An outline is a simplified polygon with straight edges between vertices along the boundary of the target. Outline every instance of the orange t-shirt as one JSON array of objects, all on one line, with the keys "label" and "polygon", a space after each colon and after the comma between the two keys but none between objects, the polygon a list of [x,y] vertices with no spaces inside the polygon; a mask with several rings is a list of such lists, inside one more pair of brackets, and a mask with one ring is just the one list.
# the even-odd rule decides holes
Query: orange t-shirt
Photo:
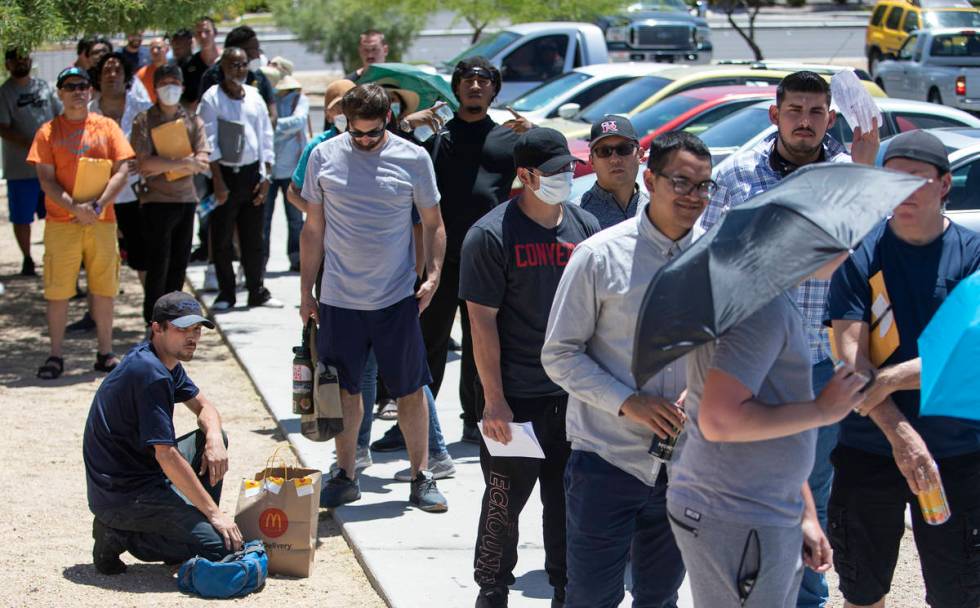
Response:
[{"label": "orange t-shirt", "polygon": [[150,100],[155,104],[157,101],[157,97],[153,83],[153,79],[157,66],[152,64],[148,64],[138,69],[136,73],[137,78],[139,78],[149,95]]},{"label": "orange t-shirt", "polygon": [[[133,158],[135,153],[120,127],[113,119],[90,112],[83,121],[72,121],[61,115],[39,127],[27,157],[28,163],[54,165],[57,182],[70,194],[74,187],[79,157],[108,159],[114,162]],[[48,221],[71,222],[75,216],[45,195],[45,203]],[[101,215],[100,221],[115,222],[115,216],[112,200]]]}]

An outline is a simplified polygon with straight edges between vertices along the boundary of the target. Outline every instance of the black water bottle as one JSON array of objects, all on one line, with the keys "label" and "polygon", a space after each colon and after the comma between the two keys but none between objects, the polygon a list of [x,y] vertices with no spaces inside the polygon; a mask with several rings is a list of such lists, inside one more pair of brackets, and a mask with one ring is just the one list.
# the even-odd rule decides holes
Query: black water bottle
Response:
[{"label": "black water bottle", "polygon": [[302,344],[293,348],[294,355],[292,377],[293,413],[300,415],[309,414],[314,411],[314,381],[314,369],[309,342],[310,330],[309,325],[304,328],[302,335]]}]

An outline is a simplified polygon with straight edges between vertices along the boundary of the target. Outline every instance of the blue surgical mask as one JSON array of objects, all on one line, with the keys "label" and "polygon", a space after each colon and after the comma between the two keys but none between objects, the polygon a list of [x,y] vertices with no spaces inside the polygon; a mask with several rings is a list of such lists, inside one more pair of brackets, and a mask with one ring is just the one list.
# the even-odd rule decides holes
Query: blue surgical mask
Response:
[{"label": "blue surgical mask", "polygon": [[342,133],[347,130],[348,122],[347,117],[343,114],[338,114],[333,120],[333,125],[338,133]]},{"label": "blue surgical mask", "polygon": [[401,102],[393,102],[390,107],[392,115],[396,118],[400,116],[401,112]]}]

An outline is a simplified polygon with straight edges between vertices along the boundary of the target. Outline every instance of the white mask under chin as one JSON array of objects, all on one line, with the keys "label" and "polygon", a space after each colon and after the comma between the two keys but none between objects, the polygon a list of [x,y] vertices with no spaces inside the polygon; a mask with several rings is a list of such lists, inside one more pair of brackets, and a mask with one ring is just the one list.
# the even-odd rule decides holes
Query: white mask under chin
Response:
[{"label": "white mask under chin", "polygon": [[536,197],[544,203],[552,205],[557,205],[566,202],[571,192],[573,177],[573,172],[567,171],[556,175],[539,177],[540,184],[538,189],[533,191]]},{"label": "white mask under chin", "polygon": [[333,125],[338,133],[342,133],[347,130],[348,122],[347,117],[342,114],[338,114],[333,120]]},{"label": "white mask under chin", "polygon": [[175,105],[179,102],[183,91],[183,87],[176,85],[166,85],[157,88],[156,92],[158,97],[162,104],[170,106]]}]

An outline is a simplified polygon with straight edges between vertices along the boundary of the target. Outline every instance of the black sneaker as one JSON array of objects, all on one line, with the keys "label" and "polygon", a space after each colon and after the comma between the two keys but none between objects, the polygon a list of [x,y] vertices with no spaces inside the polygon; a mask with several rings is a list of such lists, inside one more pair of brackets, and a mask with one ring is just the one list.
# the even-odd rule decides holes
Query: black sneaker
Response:
[{"label": "black sneaker", "polygon": [[406,449],[405,439],[398,426],[399,425],[395,425],[379,439],[370,444],[370,449],[379,452],[392,452]]},{"label": "black sneaker", "polygon": [[507,608],[508,604],[508,593],[506,588],[498,588],[494,587],[481,589],[476,599],[475,608]]},{"label": "black sneaker", "polygon": [[33,259],[30,257],[25,257],[23,260],[22,267],[20,273],[21,276],[33,277],[37,276],[35,269],[35,265]]},{"label": "black sneaker", "polygon": [[429,471],[420,471],[411,483],[410,496],[409,503],[426,512],[444,512],[448,510],[448,505],[445,498],[438,489],[435,481]]},{"label": "black sneaker", "polygon": [[334,476],[325,483],[320,494],[320,508],[334,508],[360,499],[361,495],[358,481],[350,479],[343,469],[338,468]]},{"label": "black sneaker", "polygon": [[477,425],[470,425],[464,423],[464,426],[461,441],[465,443],[477,444],[478,446],[481,442],[481,434]]},{"label": "black sneaker", "polygon": [[86,312],[82,318],[78,321],[71,323],[66,326],[66,331],[70,333],[77,333],[93,331],[96,329],[96,324],[89,312]]},{"label": "black sneaker", "polygon": [[116,575],[125,572],[128,567],[118,558],[125,550],[121,539],[115,531],[105,525],[96,518],[93,518],[93,536],[94,540],[93,553],[93,563],[98,572],[105,575]]},{"label": "black sneaker", "polygon": [[283,308],[284,304],[276,298],[274,298],[267,288],[263,287],[257,292],[249,295],[248,302],[248,307],[256,307],[263,306],[271,308]]}]

